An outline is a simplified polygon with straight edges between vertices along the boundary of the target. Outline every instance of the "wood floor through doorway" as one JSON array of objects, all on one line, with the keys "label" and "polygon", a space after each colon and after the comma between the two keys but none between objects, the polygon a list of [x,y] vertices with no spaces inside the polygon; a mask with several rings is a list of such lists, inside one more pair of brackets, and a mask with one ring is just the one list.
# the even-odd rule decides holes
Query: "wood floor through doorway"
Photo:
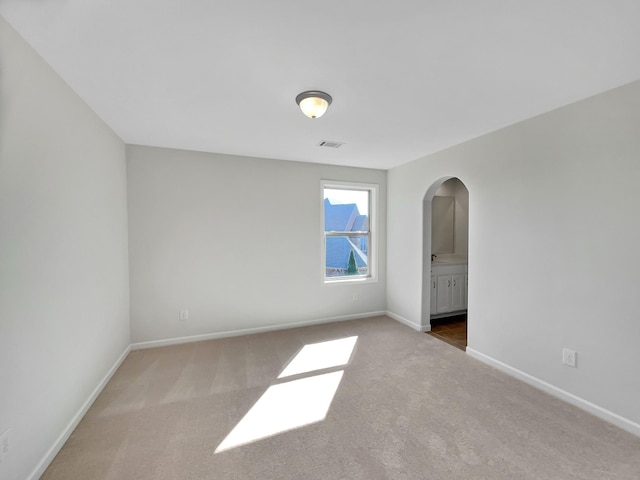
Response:
[{"label": "wood floor through doorway", "polygon": [[439,319],[435,319],[431,320],[431,331],[426,333],[453,346],[466,352],[467,340],[467,315],[465,314]]}]

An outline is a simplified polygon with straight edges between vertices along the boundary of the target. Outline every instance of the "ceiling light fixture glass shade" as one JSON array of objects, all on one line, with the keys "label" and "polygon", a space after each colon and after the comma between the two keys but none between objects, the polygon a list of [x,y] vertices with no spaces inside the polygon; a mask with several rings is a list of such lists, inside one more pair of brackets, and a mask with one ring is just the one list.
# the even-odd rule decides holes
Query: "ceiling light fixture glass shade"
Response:
[{"label": "ceiling light fixture glass shade", "polygon": [[319,91],[306,91],[299,94],[296,98],[296,102],[299,106],[302,112],[308,117],[313,119],[321,117],[325,113],[332,101],[332,97],[327,93]]}]

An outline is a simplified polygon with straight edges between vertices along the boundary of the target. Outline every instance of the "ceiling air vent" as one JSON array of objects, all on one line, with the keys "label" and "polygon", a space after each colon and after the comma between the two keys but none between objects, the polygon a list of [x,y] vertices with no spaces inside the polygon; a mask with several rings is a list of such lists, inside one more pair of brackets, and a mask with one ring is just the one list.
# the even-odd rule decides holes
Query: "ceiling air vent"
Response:
[{"label": "ceiling air vent", "polygon": [[329,141],[321,141],[317,146],[324,147],[332,148],[336,149],[341,147],[341,146],[345,144],[341,142]]}]

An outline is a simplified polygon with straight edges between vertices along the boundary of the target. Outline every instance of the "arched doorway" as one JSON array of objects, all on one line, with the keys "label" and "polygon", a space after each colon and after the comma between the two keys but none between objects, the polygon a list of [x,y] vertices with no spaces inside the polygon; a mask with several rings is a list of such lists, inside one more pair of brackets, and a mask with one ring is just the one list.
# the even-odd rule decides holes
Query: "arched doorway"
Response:
[{"label": "arched doorway", "polygon": [[456,177],[442,177],[430,186],[423,199],[423,235],[422,310],[421,319],[423,330],[429,331],[442,340],[464,350],[467,343],[467,315],[468,229],[469,193],[465,184]]}]

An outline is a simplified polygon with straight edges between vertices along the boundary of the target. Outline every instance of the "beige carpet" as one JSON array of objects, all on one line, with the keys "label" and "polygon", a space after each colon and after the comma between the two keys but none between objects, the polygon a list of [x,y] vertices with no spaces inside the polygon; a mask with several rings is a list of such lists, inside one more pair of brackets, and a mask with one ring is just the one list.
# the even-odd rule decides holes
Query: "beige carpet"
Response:
[{"label": "beige carpet", "polygon": [[[385,317],[361,320],[132,352],[120,368],[42,478],[46,480],[149,479],[493,479],[638,479],[640,475],[640,439],[468,357],[465,353],[425,334],[421,334]],[[294,429],[215,453],[221,443],[251,409],[241,427],[250,432],[250,420],[258,420],[258,427]],[[316,345],[297,355],[304,345],[353,337],[358,336],[348,365],[343,365],[354,339]],[[285,378],[277,378],[293,358],[300,370]],[[301,366],[299,362],[318,349],[320,364]],[[327,398],[331,404],[324,420],[321,403],[326,408]],[[316,422],[294,427],[306,419]],[[335,360],[333,367],[321,362]],[[277,400],[268,406],[267,397]]]}]

